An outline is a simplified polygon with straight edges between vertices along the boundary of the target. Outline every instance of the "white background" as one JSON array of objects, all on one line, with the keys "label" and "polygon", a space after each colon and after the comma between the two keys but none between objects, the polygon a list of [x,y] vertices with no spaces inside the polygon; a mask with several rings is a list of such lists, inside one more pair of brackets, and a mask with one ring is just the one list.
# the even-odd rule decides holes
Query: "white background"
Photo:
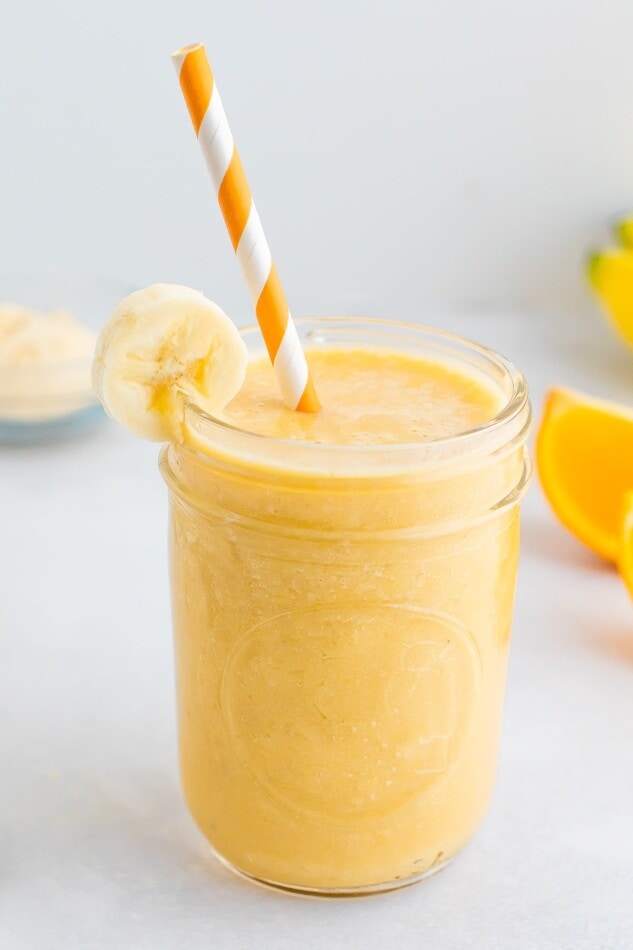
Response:
[{"label": "white background", "polygon": [[[202,287],[242,323],[250,310],[169,59],[172,47],[204,39],[282,277],[295,313],[368,313],[437,321],[502,349],[526,371],[537,409],[547,386],[559,381],[633,401],[633,359],[614,340],[585,288],[581,260],[589,247],[604,240],[610,217],[633,206],[633,5],[613,0],[386,2],[122,2],[103,3],[2,1],[0,76],[0,270],[113,279],[127,285],[170,279]],[[185,810],[178,788],[165,537],[165,491],[156,469],[156,447],[135,440],[112,424],[83,441],[29,448],[0,448],[0,947],[4,950],[323,950],[629,950],[633,943],[633,607],[619,578],[563,532],[534,486],[525,505],[523,549],[498,790],[485,828],[453,866],[420,887],[367,901],[319,903],[268,893],[241,882],[213,862]]]},{"label": "white background", "polygon": [[205,290],[240,321],[250,310],[168,55],[173,48],[197,40],[205,41],[232,128],[294,313],[366,313],[432,319],[435,312],[461,307],[550,304],[576,313],[587,305],[580,264],[586,249],[602,239],[609,217],[633,206],[633,8],[629,0],[477,0],[267,0],[178,0],[112,0],[100,4],[77,0],[2,0],[0,199],[0,270],[29,268],[101,273],[142,284],[160,280],[188,283]]}]

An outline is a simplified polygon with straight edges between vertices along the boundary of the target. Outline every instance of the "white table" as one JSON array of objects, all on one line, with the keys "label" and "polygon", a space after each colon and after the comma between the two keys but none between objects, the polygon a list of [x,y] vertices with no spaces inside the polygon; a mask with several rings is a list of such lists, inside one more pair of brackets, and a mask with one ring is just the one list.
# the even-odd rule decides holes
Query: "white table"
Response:
[{"label": "white table", "polygon": [[[218,865],[208,854],[181,801],[176,768],[175,720],[165,544],[166,491],[156,469],[156,447],[136,441],[110,424],[83,441],[49,447],[0,449],[0,757],[0,946],[5,950],[223,950],[227,948],[354,948],[458,950],[624,950],[633,946],[633,607],[619,578],[567,535],[550,514],[535,484],[525,505],[523,551],[497,794],[483,830],[451,867],[422,885],[367,900],[328,902],[283,896],[245,883]],[[597,319],[581,326],[546,315],[470,316],[448,324],[509,353],[528,375],[538,409],[545,384],[556,380],[633,400],[633,357],[618,347]]]}]

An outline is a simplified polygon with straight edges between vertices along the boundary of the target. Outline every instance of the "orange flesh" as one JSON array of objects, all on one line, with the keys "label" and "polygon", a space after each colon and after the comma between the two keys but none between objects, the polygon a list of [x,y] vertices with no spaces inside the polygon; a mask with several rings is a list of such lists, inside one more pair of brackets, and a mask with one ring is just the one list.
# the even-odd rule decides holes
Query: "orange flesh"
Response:
[{"label": "orange flesh", "polygon": [[576,536],[599,554],[612,561],[617,559],[624,496],[633,486],[633,416],[627,415],[625,407],[598,403],[580,395],[554,392],[550,398],[537,442],[537,456],[539,472],[545,493],[559,518]]}]

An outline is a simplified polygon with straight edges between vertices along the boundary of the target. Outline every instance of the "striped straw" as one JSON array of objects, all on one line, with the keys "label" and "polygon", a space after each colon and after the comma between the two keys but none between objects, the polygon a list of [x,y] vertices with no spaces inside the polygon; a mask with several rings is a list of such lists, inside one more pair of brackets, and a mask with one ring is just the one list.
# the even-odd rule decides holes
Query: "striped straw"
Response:
[{"label": "striped straw", "polygon": [[285,402],[290,408],[307,412],[319,411],[320,405],[302,348],[240,160],[203,44],[195,44],[176,51],[172,55],[188,110],[210,174],[235,253],[242,269],[265,343]]}]

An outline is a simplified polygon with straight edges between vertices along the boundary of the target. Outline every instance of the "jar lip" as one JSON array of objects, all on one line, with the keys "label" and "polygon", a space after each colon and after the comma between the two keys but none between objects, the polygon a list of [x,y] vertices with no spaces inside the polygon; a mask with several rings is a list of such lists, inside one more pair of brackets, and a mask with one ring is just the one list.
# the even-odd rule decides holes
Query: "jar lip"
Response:
[{"label": "jar lip", "polygon": [[[415,323],[374,317],[351,317],[330,316],[294,318],[299,334],[307,328],[329,330],[341,328],[385,330],[392,333],[400,331],[438,343],[448,350],[453,349],[457,356],[468,354],[486,362],[503,377],[503,388],[510,394],[495,416],[473,428],[442,437],[417,442],[353,444],[321,443],[275,437],[250,431],[210,414],[189,402],[185,406],[185,414],[189,427],[193,425],[206,441],[215,442],[214,437],[229,439],[233,442],[238,439],[249,455],[259,455],[258,449],[265,449],[267,454],[276,447],[281,454],[290,450],[312,460],[326,456],[332,459],[364,459],[373,456],[388,455],[392,457],[413,453],[428,456],[438,452],[443,455],[447,452],[451,455],[461,447],[465,449],[474,441],[491,436],[498,430],[512,428],[512,421],[519,421],[529,408],[529,396],[526,382],[522,374],[512,362],[491,348],[452,332]],[[261,342],[260,329],[255,324],[239,329],[243,339],[254,338]],[[187,443],[187,448],[205,457],[206,453]],[[398,339],[392,341],[392,348],[397,348]]]}]

